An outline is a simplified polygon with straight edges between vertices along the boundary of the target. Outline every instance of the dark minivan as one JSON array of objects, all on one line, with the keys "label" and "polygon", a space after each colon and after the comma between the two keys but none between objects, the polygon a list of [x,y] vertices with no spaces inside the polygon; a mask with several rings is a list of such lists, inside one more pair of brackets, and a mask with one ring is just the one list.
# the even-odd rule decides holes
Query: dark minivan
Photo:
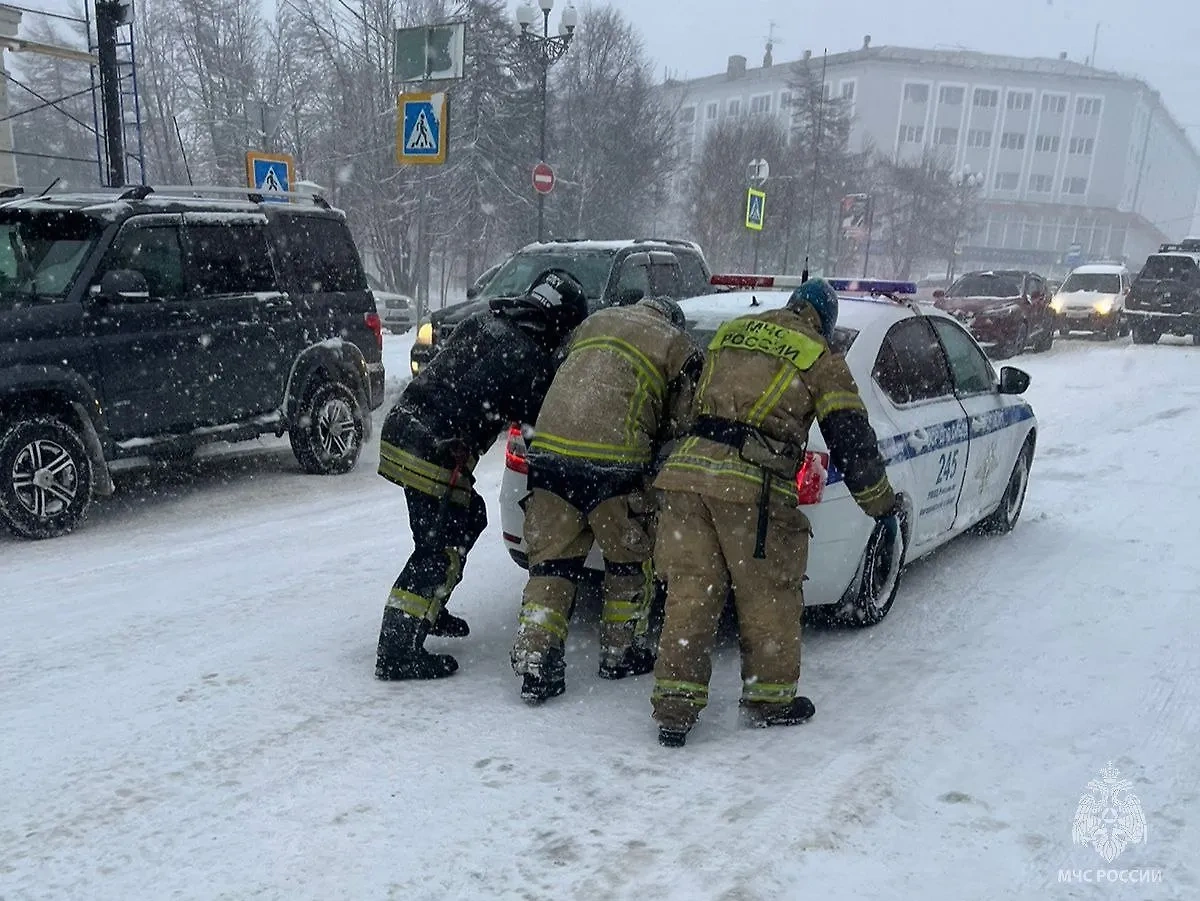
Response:
[{"label": "dark minivan", "polygon": [[[302,469],[317,474],[346,473],[354,467],[371,426],[370,412],[383,404],[382,329],[357,249],[342,214],[316,196],[266,198],[228,189],[190,189],[173,192],[141,187],[7,200],[0,204],[0,521],[20,537],[47,538],[69,533],[83,518],[94,494],[112,494],[109,461],[138,456],[178,459],[207,442],[248,440],[264,434],[287,435]],[[202,199],[204,193],[231,195],[238,199]]]}]

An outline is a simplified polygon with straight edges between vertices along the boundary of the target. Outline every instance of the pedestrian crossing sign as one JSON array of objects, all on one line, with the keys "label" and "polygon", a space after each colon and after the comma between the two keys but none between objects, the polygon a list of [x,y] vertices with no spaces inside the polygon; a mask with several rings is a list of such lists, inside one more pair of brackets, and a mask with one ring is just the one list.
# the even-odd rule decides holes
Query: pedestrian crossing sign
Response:
[{"label": "pedestrian crossing sign", "polygon": [[448,138],[448,101],[445,92],[401,94],[398,99],[397,122],[397,163],[402,164],[415,164],[438,165],[446,163]]},{"label": "pedestrian crossing sign", "polygon": [[[271,154],[255,151],[251,151],[246,154],[247,178],[248,186],[262,194],[264,202],[289,202],[286,193],[291,191],[294,162],[289,155]],[[271,197],[271,194],[281,194],[286,196]]]},{"label": "pedestrian crossing sign", "polygon": [[765,207],[766,193],[752,188],[748,190],[745,227],[757,231],[763,230],[765,215]]}]

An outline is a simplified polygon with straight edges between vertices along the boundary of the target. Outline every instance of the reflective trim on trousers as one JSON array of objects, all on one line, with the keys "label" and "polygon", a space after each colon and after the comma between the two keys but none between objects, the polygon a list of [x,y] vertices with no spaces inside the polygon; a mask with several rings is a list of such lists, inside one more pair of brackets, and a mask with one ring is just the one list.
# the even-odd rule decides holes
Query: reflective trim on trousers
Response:
[{"label": "reflective trim on trousers", "polygon": [[656,680],[652,695],[652,701],[677,701],[689,704],[699,709],[707,705],[709,697],[709,689],[707,685],[682,681],[664,680]]},{"label": "reflective trim on trousers", "polygon": [[752,680],[744,683],[742,693],[742,701],[761,703],[785,704],[795,699],[797,687],[795,683],[765,683]]},{"label": "reflective trim on trousers", "polygon": [[522,606],[519,616],[519,624],[522,629],[535,628],[546,632],[565,642],[568,631],[568,621],[566,616],[559,611],[541,605],[527,603]]}]

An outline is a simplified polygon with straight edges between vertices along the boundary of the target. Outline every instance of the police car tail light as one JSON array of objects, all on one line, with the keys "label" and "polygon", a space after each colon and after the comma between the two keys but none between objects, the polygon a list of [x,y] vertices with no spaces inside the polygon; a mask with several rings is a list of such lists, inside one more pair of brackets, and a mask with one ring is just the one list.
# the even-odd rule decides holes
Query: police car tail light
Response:
[{"label": "police car tail light", "polygon": [[797,496],[799,505],[815,505],[821,502],[828,475],[829,457],[827,453],[810,451],[805,454],[804,461],[797,475]]},{"label": "police car tail light", "polygon": [[528,464],[525,454],[525,444],[521,426],[517,424],[512,424],[509,430],[505,453],[506,468],[510,470],[522,474],[527,474],[529,470]]},{"label": "police car tail light", "polygon": [[367,326],[375,335],[377,345],[382,351],[383,345],[382,321],[377,312],[369,312],[364,314],[364,321]]}]

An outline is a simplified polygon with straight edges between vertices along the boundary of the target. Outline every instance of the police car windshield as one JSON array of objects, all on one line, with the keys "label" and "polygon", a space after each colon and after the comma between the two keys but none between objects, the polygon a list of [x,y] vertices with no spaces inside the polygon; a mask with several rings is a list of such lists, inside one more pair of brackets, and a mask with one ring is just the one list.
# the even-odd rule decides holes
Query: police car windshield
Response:
[{"label": "police car windshield", "polygon": [[0,218],[0,297],[8,301],[37,298],[60,298],[67,293],[100,232],[100,225],[90,218],[66,213],[9,214]]},{"label": "police car windshield", "polygon": [[1151,255],[1148,259],[1139,277],[1147,279],[1179,279],[1186,273],[1194,273],[1197,269],[1196,262],[1189,256]]},{"label": "police car windshield", "polygon": [[1069,276],[1058,291],[1062,293],[1092,292],[1114,294],[1119,293],[1121,289],[1121,283],[1120,276],[1116,274],[1100,273],[1077,273]]},{"label": "police car windshield", "polygon": [[1020,278],[992,273],[981,273],[964,276],[954,283],[947,292],[947,297],[970,298],[977,297],[998,298],[1019,297],[1021,293]]},{"label": "police car windshield", "polygon": [[565,250],[561,251],[539,251],[515,255],[500,268],[478,297],[482,299],[520,295],[527,291],[538,276],[548,269],[561,269],[573,275],[581,284],[588,299],[600,299],[608,281],[615,254],[614,250]]}]

